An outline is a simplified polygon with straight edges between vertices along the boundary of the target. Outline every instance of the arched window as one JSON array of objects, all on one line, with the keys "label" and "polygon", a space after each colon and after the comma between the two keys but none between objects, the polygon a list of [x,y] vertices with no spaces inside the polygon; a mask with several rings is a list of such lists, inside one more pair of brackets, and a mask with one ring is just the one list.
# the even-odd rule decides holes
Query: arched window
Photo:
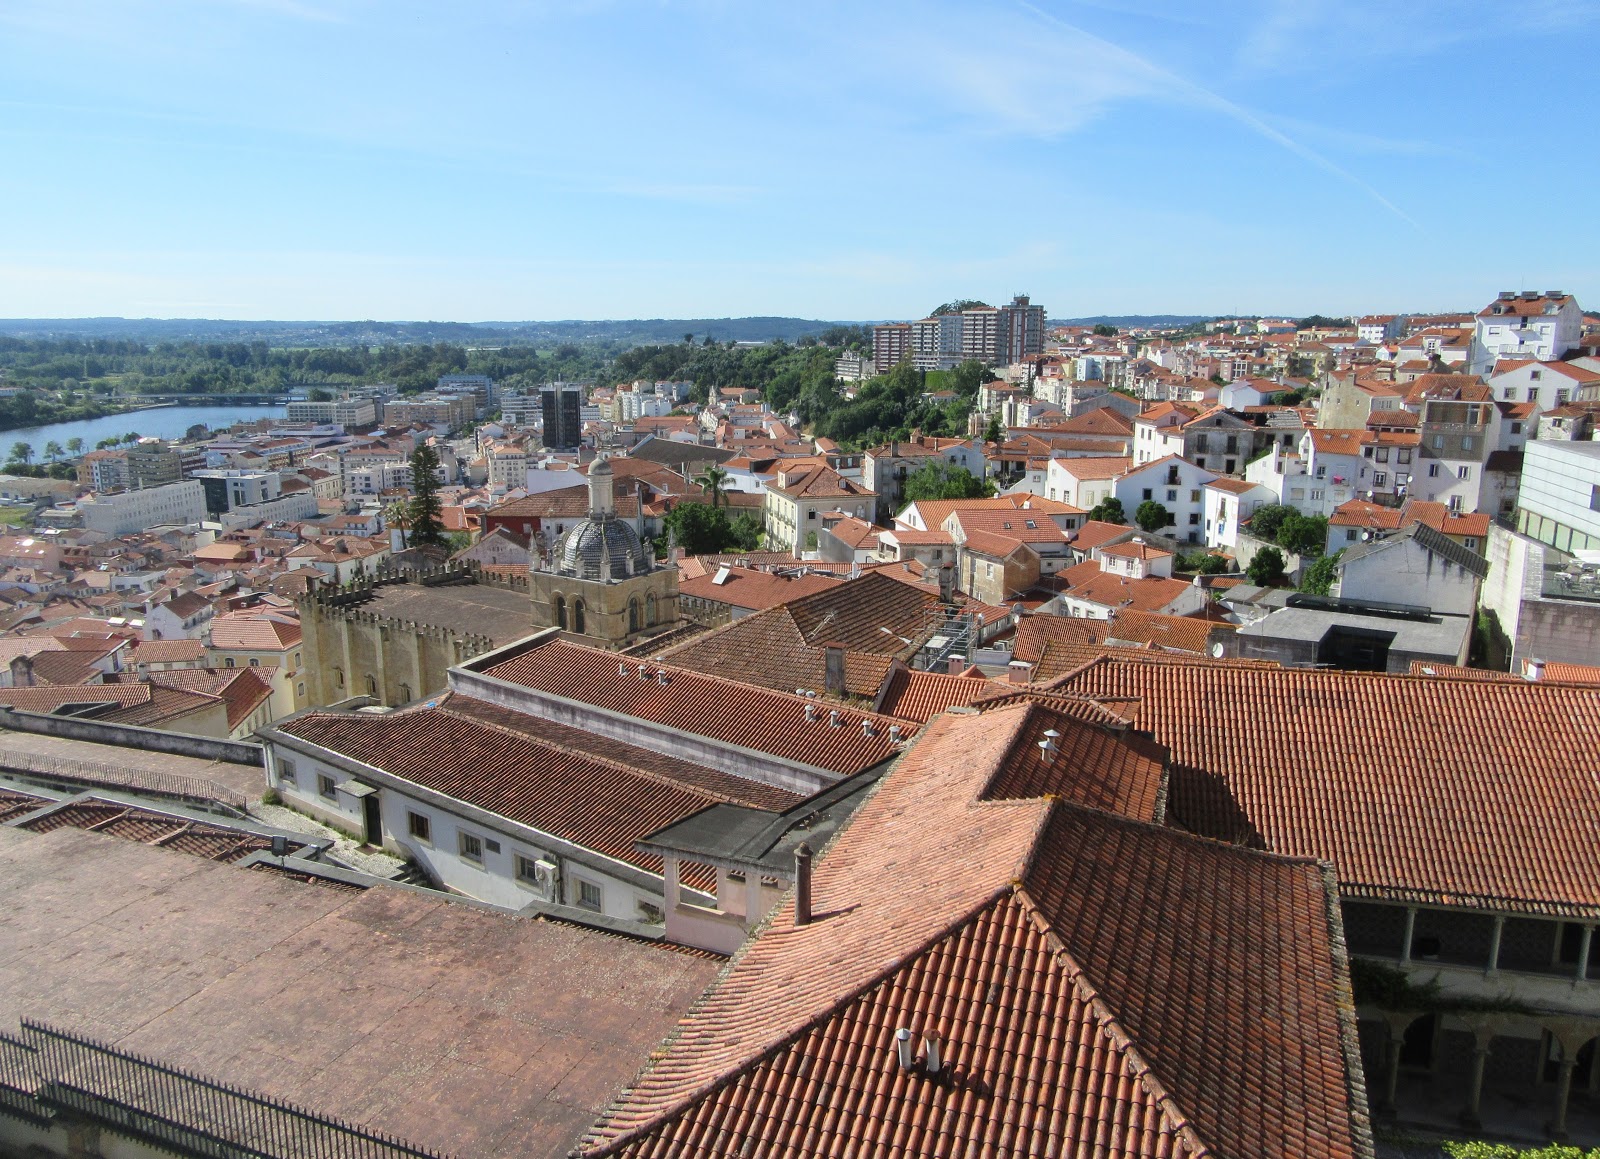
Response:
[{"label": "arched window", "polygon": [[585,603],[581,598],[575,600],[572,607],[572,631],[578,634],[584,634],[586,630],[585,615]]},{"label": "arched window", "polygon": [[657,617],[658,613],[656,596],[651,592],[646,599],[646,621],[648,626],[654,626],[657,621]]},{"label": "arched window", "polygon": [[345,679],[342,667],[335,667],[333,670],[335,679],[336,687],[341,688],[345,687]]},{"label": "arched window", "polygon": [[371,697],[377,698],[377,685],[374,676],[370,675],[365,676],[366,694]]},{"label": "arched window", "polygon": [[628,604],[628,631],[635,632],[640,631],[640,606],[637,598],[630,598]]},{"label": "arched window", "polygon": [[236,662],[235,658],[230,656],[231,657],[225,657],[224,664],[226,668],[233,668],[236,666]]},{"label": "arched window", "polygon": [[552,611],[554,626],[563,631],[567,629],[566,604],[564,597],[558,594],[553,597],[552,606]]},{"label": "arched window", "polygon": [[411,702],[412,697],[409,685],[402,683],[399,687],[400,696],[399,699],[402,704]]}]

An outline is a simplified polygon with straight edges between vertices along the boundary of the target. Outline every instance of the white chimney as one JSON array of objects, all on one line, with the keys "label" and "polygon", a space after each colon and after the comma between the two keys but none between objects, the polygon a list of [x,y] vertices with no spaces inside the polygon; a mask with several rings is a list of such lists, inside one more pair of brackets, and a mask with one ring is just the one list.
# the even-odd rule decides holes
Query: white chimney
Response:
[{"label": "white chimney", "polygon": [[898,1065],[903,1070],[909,1070],[913,1068],[915,1062],[912,1043],[912,1036],[909,1028],[901,1027],[895,1033],[895,1047]]},{"label": "white chimney", "polygon": [[842,722],[841,714],[839,710],[830,710],[829,723],[831,727],[839,727]]},{"label": "white chimney", "polygon": [[937,1036],[929,1034],[924,1038],[923,1051],[923,1062],[925,1071],[930,1075],[936,1075],[940,1073],[942,1065],[940,1042]]},{"label": "white chimney", "polygon": [[1537,658],[1529,658],[1525,660],[1524,675],[1526,679],[1532,682],[1537,682],[1543,679],[1545,664],[1544,660]]}]

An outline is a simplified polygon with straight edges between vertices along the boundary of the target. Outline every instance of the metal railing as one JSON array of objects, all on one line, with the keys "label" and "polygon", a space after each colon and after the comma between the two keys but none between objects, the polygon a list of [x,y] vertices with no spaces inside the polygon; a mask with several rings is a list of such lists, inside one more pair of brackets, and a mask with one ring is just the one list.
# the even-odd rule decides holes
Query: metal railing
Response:
[{"label": "metal railing", "polygon": [[412,1146],[401,1139],[307,1110],[292,1103],[215,1080],[24,1017],[21,1040],[0,1035],[0,1046],[11,1043],[32,1051],[37,1080],[36,1103],[53,1111],[65,1111],[89,1118],[106,1129],[186,1155],[215,1159],[448,1159],[442,1152]]},{"label": "metal railing", "polygon": [[244,795],[207,779],[158,771],[122,767],[100,762],[80,760],[0,748],[0,771],[55,778],[84,786],[125,788],[168,796],[207,806],[218,803],[241,817],[246,812],[248,802]]},{"label": "metal railing", "polygon": [[0,1032],[0,1112],[41,1124],[49,1123],[50,1112],[34,1096],[39,1083],[37,1072],[37,1054],[33,1047],[15,1035]]}]

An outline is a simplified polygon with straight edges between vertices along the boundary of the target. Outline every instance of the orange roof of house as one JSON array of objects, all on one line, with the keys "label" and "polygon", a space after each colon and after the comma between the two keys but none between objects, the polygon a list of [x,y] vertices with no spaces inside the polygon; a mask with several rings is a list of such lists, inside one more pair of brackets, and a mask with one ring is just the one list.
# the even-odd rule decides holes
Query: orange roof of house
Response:
[{"label": "orange roof of house", "polygon": [[[937,718],[813,865],[811,922],[798,925],[786,900],[581,1143],[580,1154],[650,1157],[717,1151],[728,1154],[1159,1154],[1179,1159],[1284,1152],[1313,1159],[1344,1159],[1370,1152],[1353,1048],[1354,1025],[1330,885],[1316,863],[1261,854],[1160,827],[1161,752],[1141,739],[1088,722],[1105,715],[1082,703],[1071,708],[1026,704]],[[896,1028],[938,1038],[949,1080],[894,1065]],[[1041,758],[1048,729],[1058,757]]]},{"label": "orange roof of house", "polygon": [[681,595],[728,604],[737,608],[760,610],[840,585],[847,581],[835,575],[820,573],[783,575],[778,573],[734,566],[726,566],[699,576],[680,580],[679,589]]},{"label": "orange roof of house", "polygon": [[299,645],[302,641],[302,630],[298,618],[279,612],[247,611],[226,613],[213,619],[210,626],[210,647],[221,650],[285,650]]}]

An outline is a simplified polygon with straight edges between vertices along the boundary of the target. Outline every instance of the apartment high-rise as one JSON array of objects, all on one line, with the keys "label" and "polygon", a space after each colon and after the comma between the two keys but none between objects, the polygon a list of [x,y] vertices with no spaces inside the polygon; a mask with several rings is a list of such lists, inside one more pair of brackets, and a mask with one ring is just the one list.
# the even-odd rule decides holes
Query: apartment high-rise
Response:
[{"label": "apartment high-rise", "polygon": [[1045,320],[1046,311],[1043,306],[1031,305],[1028,295],[1016,295],[1010,304],[999,308],[997,315],[996,354],[995,361],[1000,364],[1011,364],[1024,361],[1042,354],[1044,350]]},{"label": "apartment high-rise", "polygon": [[584,400],[584,390],[579,386],[558,383],[542,388],[541,395],[544,446],[554,450],[577,450],[582,439],[582,419],[581,412]]},{"label": "apartment high-rise", "polygon": [[908,323],[888,323],[874,326],[873,359],[875,372],[881,374],[890,370],[911,353],[912,326]]},{"label": "apartment high-rise", "polygon": [[1000,313],[995,307],[981,306],[963,310],[961,316],[961,358],[976,360],[989,365],[999,361],[999,325]]}]

